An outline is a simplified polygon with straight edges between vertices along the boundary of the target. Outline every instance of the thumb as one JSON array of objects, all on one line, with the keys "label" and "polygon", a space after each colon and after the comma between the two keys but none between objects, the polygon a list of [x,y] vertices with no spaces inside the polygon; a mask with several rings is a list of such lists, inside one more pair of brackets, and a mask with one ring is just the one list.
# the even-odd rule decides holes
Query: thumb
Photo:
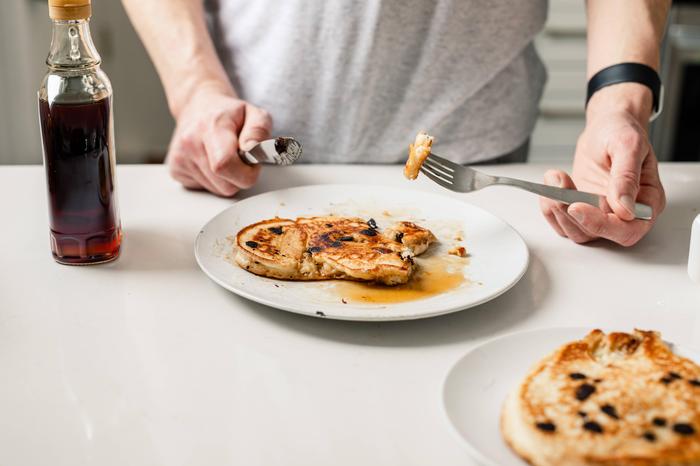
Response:
[{"label": "thumb", "polygon": [[640,187],[640,180],[642,165],[649,152],[648,146],[639,133],[633,132],[634,136],[624,138],[610,147],[609,152],[611,160],[610,177],[607,196],[607,201],[615,215],[624,220],[633,220],[636,200]]},{"label": "thumb", "polygon": [[272,120],[270,114],[264,110],[258,108],[251,105],[246,105],[246,111],[245,120],[240,132],[239,138],[240,142],[240,146],[242,150],[249,150],[256,144],[270,137],[272,125]]}]

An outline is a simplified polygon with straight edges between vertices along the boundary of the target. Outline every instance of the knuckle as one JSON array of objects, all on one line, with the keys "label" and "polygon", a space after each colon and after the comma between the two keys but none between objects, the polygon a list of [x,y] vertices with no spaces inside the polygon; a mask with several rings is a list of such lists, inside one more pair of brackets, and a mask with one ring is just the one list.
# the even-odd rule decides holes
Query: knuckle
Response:
[{"label": "knuckle", "polygon": [[175,180],[180,183],[184,186],[189,187],[187,183],[190,183],[190,179],[180,172],[174,171],[171,170],[170,173],[171,177]]},{"label": "knuckle", "polygon": [[172,177],[176,179],[179,175],[179,170],[175,167],[174,163],[171,158],[168,164],[168,171],[171,176]]},{"label": "knuckle", "polygon": [[238,180],[238,183],[241,189],[248,189],[252,187],[255,183],[256,180],[250,177],[243,177]]},{"label": "knuckle", "polygon": [[181,173],[185,166],[183,153],[179,152],[170,152],[166,158],[169,171],[172,176],[175,177],[175,175]]},{"label": "knuckle", "polygon": [[210,114],[208,121],[207,119],[206,128],[210,131],[217,128],[222,127],[228,127],[232,126],[235,119],[231,112],[223,111],[225,112],[217,112]]},{"label": "knuckle", "polygon": [[181,173],[179,171],[175,170],[171,167],[169,171],[170,176],[175,180],[180,182],[182,183],[184,178],[183,177]]},{"label": "knuckle", "polygon": [[200,189],[201,187],[198,183],[191,179],[180,179],[182,180],[178,180],[185,188],[190,189]]},{"label": "knuckle", "polygon": [[570,238],[574,243],[579,244],[583,244],[589,241],[589,239],[583,236],[575,235],[573,236],[570,237]]},{"label": "knuckle", "polygon": [[179,151],[173,149],[172,144],[166,155],[165,160],[169,167],[173,168],[171,167],[174,165],[181,163],[181,155]]},{"label": "knuckle", "polygon": [[548,215],[552,215],[552,203],[545,198],[540,197],[539,201],[540,209],[543,215],[548,216]]},{"label": "knuckle", "polygon": [[272,126],[272,117],[270,113],[266,110],[260,108],[259,112],[261,123],[261,125],[268,127]]},{"label": "knuckle", "polygon": [[247,131],[248,135],[252,135],[260,137],[268,134],[270,129],[262,125],[257,124],[248,128]]},{"label": "knuckle", "polygon": [[590,232],[592,234],[598,236],[604,236],[606,232],[606,227],[600,222],[590,222],[592,223],[586,225],[586,230]]},{"label": "knuckle", "polygon": [[625,247],[630,247],[636,244],[636,243],[642,238],[635,234],[631,233],[624,236],[619,243],[621,245]]},{"label": "knuckle", "polygon": [[636,183],[640,175],[631,168],[626,168],[619,170],[616,174],[617,178],[622,180]]},{"label": "knuckle", "polygon": [[224,157],[217,160],[210,160],[210,167],[212,171],[215,175],[220,176],[224,175],[227,171],[228,167],[228,159]]},{"label": "knuckle", "polygon": [[637,131],[633,129],[628,129],[618,134],[618,144],[623,148],[629,151],[636,152],[640,151],[644,148],[645,141],[644,137]]},{"label": "knuckle", "polygon": [[266,110],[262,108],[255,106],[251,104],[247,104],[245,109],[246,113],[246,119],[255,121],[254,126],[269,126],[272,121],[272,117],[270,113]]},{"label": "knuckle", "polygon": [[187,151],[193,151],[197,143],[195,134],[191,132],[186,132],[179,136],[178,144],[182,150]]},{"label": "knuckle", "polygon": [[550,226],[556,233],[558,235],[561,237],[566,237],[566,236],[561,227],[553,217],[547,217],[547,220]]},{"label": "knuckle", "polygon": [[231,197],[235,195],[238,191],[237,187],[233,185],[227,184],[221,188],[221,192],[224,197]]},{"label": "knuckle", "polygon": [[617,184],[623,187],[636,187],[638,183],[638,175],[631,170],[627,169],[616,173]]},{"label": "knuckle", "polygon": [[240,188],[245,189],[251,188],[257,181],[257,172],[248,172],[244,173],[239,177],[238,184]]}]

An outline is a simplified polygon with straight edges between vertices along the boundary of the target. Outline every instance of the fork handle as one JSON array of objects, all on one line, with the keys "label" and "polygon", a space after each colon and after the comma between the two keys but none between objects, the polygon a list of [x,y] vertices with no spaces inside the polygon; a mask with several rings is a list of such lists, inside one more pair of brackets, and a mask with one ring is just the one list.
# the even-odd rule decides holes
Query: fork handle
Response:
[{"label": "fork handle", "polygon": [[[539,195],[545,197],[556,200],[568,205],[573,203],[580,202],[588,204],[598,208],[603,208],[607,202],[605,197],[596,194],[570,189],[561,188],[505,177],[494,177],[494,184],[506,185],[516,187]],[[635,203],[635,218],[643,220],[652,220],[653,210],[650,206],[640,203]]]}]

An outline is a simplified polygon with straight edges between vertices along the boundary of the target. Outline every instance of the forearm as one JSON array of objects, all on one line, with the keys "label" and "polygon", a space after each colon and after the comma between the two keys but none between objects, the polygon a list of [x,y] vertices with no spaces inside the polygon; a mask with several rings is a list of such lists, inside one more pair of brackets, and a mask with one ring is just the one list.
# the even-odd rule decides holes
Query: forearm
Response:
[{"label": "forearm", "polygon": [[202,0],[121,0],[133,24],[145,46],[157,70],[165,90],[171,113],[176,117],[195,89],[203,87],[214,88],[221,92],[235,96],[235,92],[217,55],[205,23],[203,4]]},{"label": "forearm", "polygon": [[[588,79],[603,68],[623,62],[633,62],[645,64],[659,71],[660,45],[671,0],[587,0],[588,22],[588,58],[587,75]],[[652,92],[644,85],[633,83],[626,83],[605,88],[597,92],[591,100],[594,108],[602,105],[622,108],[633,113],[641,121],[646,121],[652,111]]]}]

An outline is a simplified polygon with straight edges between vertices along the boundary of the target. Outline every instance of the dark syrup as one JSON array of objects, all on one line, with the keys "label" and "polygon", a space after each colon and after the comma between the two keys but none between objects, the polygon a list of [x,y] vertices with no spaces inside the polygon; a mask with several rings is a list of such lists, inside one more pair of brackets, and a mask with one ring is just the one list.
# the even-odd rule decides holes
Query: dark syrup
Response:
[{"label": "dark syrup", "polygon": [[110,98],[95,102],[80,104],[50,104],[44,100],[38,101],[44,150],[45,167],[47,172],[52,253],[58,262],[70,264],[87,264],[111,261],[118,257],[121,243],[121,230],[117,207],[111,151],[111,115]]}]

